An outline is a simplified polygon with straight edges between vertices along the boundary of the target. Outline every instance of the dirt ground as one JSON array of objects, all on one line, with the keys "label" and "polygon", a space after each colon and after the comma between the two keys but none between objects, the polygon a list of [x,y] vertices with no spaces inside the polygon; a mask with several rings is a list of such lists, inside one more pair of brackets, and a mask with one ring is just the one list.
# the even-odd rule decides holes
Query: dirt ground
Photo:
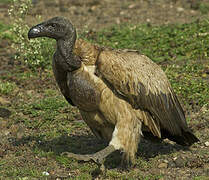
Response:
[{"label": "dirt ground", "polygon": [[[208,13],[203,15],[199,9],[200,2],[208,2],[208,0],[119,0],[121,1],[105,0],[102,1],[96,0],[33,0],[34,4],[33,12],[30,12],[32,16],[29,20],[29,24],[35,22],[32,20],[34,15],[41,15],[43,19],[47,19],[52,17],[61,15],[69,18],[78,29],[91,29],[96,30],[116,24],[124,23],[141,24],[146,23],[155,24],[181,23],[190,22],[199,18],[203,18],[208,16]],[[8,21],[8,15],[7,13],[8,5],[2,4],[0,7],[0,20],[4,21]]]},{"label": "dirt ground", "polygon": [[[149,23],[153,25],[184,23],[190,22],[201,18],[208,17],[209,13],[204,14],[200,12],[199,5],[200,2],[209,2],[205,0],[200,1],[196,0],[119,0],[117,1],[111,0],[34,0],[34,7],[28,19],[28,23],[32,25],[37,23],[33,15],[41,15],[43,20],[51,17],[61,15],[69,18],[77,28],[78,31],[89,30],[95,31],[116,24],[126,23],[139,24]],[[209,131],[209,116],[204,107],[198,109],[198,112],[194,109],[187,113],[191,120],[189,125],[194,131],[197,136],[201,138],[201,142],[196,144],[190,148],[190,150],[183,149],[179,146],[174,146],[164,143],[164,145],[152,144],[144,140],[143,140],[139,149],[139,155],[149,159],[160,153],[162,157],[157,160],[153,160],[154,165],[151,169],[147,168],[145,174],[156,174],[160,173],[166,175],[164,179],[191,179],[192,177],[199,176],[209,177],[209,145],[204,143],[209,141],[208,137]],[[13,52],[10,47],[10,43],[5,40],[0,42],[0,72],[9,71],[15,71],[14,65],[11,61],[11,55]],[[24,85],[19,82],[22,88],[38,90],[37,89],[42,86],[55,87],[55,84],[52,76],[47,82],[35,82],[37,87],[34,87],[34,82],[32,81]],[[7,23],[9,19],[7,11],[9,6],[3,2],[0,6],[0,21]],[[171,158],[168,154],[173,151],[170,149],[178,150],[177,156]],[[5,153],[0,150],[0,158],[3,157],[2,153]]]}]

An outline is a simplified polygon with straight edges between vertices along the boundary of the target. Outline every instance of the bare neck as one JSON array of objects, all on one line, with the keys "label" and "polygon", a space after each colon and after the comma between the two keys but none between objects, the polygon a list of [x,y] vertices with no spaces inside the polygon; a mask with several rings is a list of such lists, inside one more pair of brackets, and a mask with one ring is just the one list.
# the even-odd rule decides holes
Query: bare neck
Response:
[{"label": "bare neck", "polygon": [[[76,36],[70,36],[63,39],[61,39],[57,40],[57,50],[61,56],[62,58],[62,60],[59,60],[61,65],[62,65],[64,69],[68,70],[69,71],[73,71],[81,67],[81,62],[80,58],[76,56],[73,52],[74,44],[75,44]],[[66,68],[67,66],[67,69]]]}]

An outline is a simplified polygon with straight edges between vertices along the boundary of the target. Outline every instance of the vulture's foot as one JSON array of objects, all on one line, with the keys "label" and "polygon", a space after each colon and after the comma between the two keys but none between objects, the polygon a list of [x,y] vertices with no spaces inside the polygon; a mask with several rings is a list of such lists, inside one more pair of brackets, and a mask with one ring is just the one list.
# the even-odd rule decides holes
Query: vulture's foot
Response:
[{"label": "vulture's foot", "polygon": [[130,169],[134,167],[135,163],[133,160],[133,162],[129,159],[126,158],[125,155],[123,155],[120,166],[121,168],[121,169],[125,170]]},{"label": "vulture's foot", "polygon": [[71,153],[67,152],[63,152],[62,155],[64,155],[70,158],[72,158],[76,159],[80,161],[85,161],[85,162],[89,161],[93,161],[95,163],[100,166],[100,170],[102,168],[104,168],[104,161],[106,157],[110,154],[115,151],[115,148],[111,145],[110,145],[105,148],[93,154],[88,154],[84,155]]}]

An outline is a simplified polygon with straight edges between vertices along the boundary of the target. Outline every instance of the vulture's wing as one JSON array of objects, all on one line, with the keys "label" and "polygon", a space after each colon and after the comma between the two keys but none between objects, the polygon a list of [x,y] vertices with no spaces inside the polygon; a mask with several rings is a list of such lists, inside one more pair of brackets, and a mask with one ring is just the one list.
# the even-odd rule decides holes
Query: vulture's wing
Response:
[{"label": "vulture's wing", "polygon": [[[121,97],[127,101],[136,109],[140,109],[149,112],[153,119],[156,126],[160,127],[161,134],[162,138],[164,136],[180,144],[185,145],[190,145],[199,140],[190,132],[187,126],[184,113],[182,108],[176,96],[173,91],[167,78],[165,74],[159,66],[153,62],[147,57],[143,55],[140,55],[135,52],[129,52],[117,51],[105,50],[101,52],[99,57],[97,61],[97,68],[98,74],[108,85],[115,92]],[[147,127],[152,128],[153,122],[151,125]]]}]

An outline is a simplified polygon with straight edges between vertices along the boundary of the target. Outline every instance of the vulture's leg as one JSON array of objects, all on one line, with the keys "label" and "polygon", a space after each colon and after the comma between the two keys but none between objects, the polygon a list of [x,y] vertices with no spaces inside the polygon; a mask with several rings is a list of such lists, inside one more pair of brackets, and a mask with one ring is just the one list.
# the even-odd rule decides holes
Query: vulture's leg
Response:
[{"label": "vulture's leg", "polygon": [[125,110],[123,112],[126,114],[119,114],[118,112],[118,116],[119,118],[115,127],[112,138],[109,144],[110,145],[115,146],[113,147],[117,150],[121,150],[123,152],[123,156],[122,160],[121,165],[126,167],[130,167],[130,166],[135,164],[135,155],[137,151],[138,145],[140,139],[141,131],[141,123],[140,119],[137,118],[134,113],[133,113],[127,109],[123,109]]},{"label": "vulture's leg", "polygon": [[78,160],[85,161],[92,161],[99,165],[103,165],[105,158],[110,154],[116,150],[112,145],[108,145],[107,147],[93,154],[89,154],[83,155],[66,152],[63,152],[62,155],[65,155],[70,158],[74,158]]}]

